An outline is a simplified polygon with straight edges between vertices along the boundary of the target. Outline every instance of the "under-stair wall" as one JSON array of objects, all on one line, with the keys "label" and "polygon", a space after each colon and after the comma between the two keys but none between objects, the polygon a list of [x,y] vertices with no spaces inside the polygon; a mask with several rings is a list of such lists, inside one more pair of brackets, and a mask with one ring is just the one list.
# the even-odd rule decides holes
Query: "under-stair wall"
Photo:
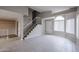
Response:
[{"label": "under-stair wall", "polygon": [[24,39],[27,39],[37,37],[43,35],[42,26],[42,24],[40,24],[36,25],[36,27],[28,34],[30,35],[26,35],[28,36]]}]

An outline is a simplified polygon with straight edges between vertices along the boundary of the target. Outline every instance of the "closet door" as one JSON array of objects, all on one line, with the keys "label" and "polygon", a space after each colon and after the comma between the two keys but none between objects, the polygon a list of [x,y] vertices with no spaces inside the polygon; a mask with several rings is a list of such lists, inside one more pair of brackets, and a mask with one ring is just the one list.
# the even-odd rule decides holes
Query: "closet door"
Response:
[{"label": "closet door", "polygon": [[47,19],[49,20],[45,20],[45,33],[48,34],[52,34],[53,32],[53,20]]}]

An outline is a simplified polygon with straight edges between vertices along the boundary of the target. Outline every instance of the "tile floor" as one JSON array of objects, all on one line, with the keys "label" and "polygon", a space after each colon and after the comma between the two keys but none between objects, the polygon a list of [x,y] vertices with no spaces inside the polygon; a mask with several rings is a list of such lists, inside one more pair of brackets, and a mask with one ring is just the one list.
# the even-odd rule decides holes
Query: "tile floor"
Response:
[{"label": "tile floor", "polygon": [[[34,38],[23,40],[18,40],[10,41],[10,43],[6,43],[8,44],[2,48],[0,48],[0,51],[5,52],[72,52],[79,51],[76,49],[76,45],[72,42],[69,40],[68,39],[56,36],[48,35],[45,35],[41,36]],[[77,48],[78,48],[78,47],[77,46]]]}]

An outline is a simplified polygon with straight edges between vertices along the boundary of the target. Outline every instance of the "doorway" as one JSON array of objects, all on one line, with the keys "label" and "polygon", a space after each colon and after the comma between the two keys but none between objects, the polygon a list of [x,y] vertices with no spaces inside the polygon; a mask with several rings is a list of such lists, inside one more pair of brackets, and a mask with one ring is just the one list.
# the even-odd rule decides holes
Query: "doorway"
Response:
[{"label": "doorway", "polygon": [[52,34],[53,32],[53,19],[48,19],[46,20],[45,21],[45,33],[48,34]]},{"label": "doorway", "polygon": [[0,19],[0,38],[5,38],[6,37],[11,38],[19,36],[18,35],[18,22],[15,20],[2,19]]}]

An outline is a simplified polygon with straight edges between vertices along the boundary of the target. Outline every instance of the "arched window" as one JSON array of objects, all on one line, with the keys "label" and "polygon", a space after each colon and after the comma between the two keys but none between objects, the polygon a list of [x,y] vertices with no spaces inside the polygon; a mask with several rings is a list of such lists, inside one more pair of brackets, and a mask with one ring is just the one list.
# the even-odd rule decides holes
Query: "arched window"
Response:
[{"label": "arched window", "polygon": [[54,20],[54,31],[64,31],[64,17],[62,16],[57,16]]},{"label": "arched window", "polygon": [[54,19],[57,20],[64,20],[64,17],[62,16],[58,16]]}]

